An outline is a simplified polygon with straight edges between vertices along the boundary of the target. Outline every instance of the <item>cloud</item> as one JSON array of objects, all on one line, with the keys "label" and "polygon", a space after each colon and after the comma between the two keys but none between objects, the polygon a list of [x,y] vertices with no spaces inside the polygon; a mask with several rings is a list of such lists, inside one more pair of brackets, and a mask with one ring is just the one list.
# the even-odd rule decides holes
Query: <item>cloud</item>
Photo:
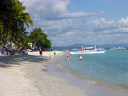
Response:
[{"label": "cloud", "polygon": [[68,0],[30,0],[32,1],[28,0],[19,0],[27,7],[27,11],[31,13],[34,18],[42,19],[47,20],[55,20],[66,19],[81,18],[82,18],[90,16],[96,16],[104,14],[104,12],[96,13],[91,13],[81,12],[77,12],[71,13],[69,9],[70,3],[70,1]]},{"label": "cloud", "polygon": [[[62,46],[63,45],[67,45],[79,43],[88,44],[109,44],[114,43],[112,44],[117,43],[127,43],[128,41],[128,22],[127,24],[128,16],[127,18],[123,18],[117,21],[111,20],[112,21],[108,21],[103,18],[95,20],[86,21],[82,23],[70,23],[68,24],[67,22],[66,26],[63,24],[65,27],[61,29],[64,30],[64,32],[60,31],[60,34],[52,35],[49,37],[54,41],[53,43],[54,45],[58,45]],[[69,25],[70,27],[70,28],[68,27]],[[74,21],[69,21],[72,22]]]},{"label": "cloud", "polygon": [[70,6],[70,1],[68,0],[25,0],[21,0],[25,6],[27,10],[26,11],[30,13],[34,22],[34,27],[41,27],[47,34],[49,39],[53,41],[52,42],[53,46],[64,46],[78,43],[89,44],[100,44],[120,43],[124,43],[128,42],[128,35],[127,37],[128,31],[128,17],[124,18],[120,18],[122,19],[116,21],[112,20],[109,20],[109,21],[104,18],[88,20],[87,21],[86,17],[101,16],[104,14],[104,10],[99,13],[95,13],[77,12],[73,12],[75,13],[70,12],[69,8]]}]

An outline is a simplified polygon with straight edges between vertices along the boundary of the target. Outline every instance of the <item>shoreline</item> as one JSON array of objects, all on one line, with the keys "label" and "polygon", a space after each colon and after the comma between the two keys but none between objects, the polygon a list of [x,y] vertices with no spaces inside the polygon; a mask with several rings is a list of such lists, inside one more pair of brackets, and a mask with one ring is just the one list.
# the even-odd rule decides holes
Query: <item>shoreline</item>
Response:
[{"label": "shoreline", "polygon": [[2,63],[8,67],[0,67],[0,75],[1,77],[0,82],[1,82],[0,86],[0,91],[2,95],[3,96],[127,96],[128,92],[121,92],[114,89],[105,88],[101,85],[95,84],[96,83],[88,80],[81,79],[80,77],[77,77],[70,73],[72,72],[67,72],[65,68],[64,70],[62,65],[61,67],[61,63],[63,63],[64,56],[66,56],[64,52],[60,51],[57,51],[57,56],[51,55],[52,59],[49,60],[49,52],[43,52],[43,56],[41,57],[39,56],[39,52],[32,53],[28,53],[29,55],[25,57],[19,58],[15,58],[9,61],[10,60],[2,62],[0,62],[0,65],[2,65]]},{"label": "shoreline", "polygon": [[[69,69],[65,67],[64,67],[62,64],[61,68],[57,69],[62,72],[63,72],[68,75],[70,76],[84,80],[85,82],[89,82],[94,84],[98,86],[101,86],[107,89],[111,88],[110,89],[118,90],[124,92],[128,92],[128,88],[122,87],[118,85],[114,84],[107,83],[99,80],[88,78],[81,75],[77,73],[72,71]],[[62,70],[62,65],[63,67],[63,68]]]},{"label": "shoreline", "polygon": [[[85,90],[86,90],[87,95],[90,96],[106,96],[104,95],[108,94],[108,96],[127,96],[128,92],[128,90],[122,90],[122,88],[118,88],[112,85],[102,82],[98,82],[94,80],[86,78],[82,76],[79,76],[79,74],[76,75],[73,71],[73,73],[67,69],[63,68],[63,66],[59,64],[53,63],[55,64],[51,64],[55,66],[55,68],[50,72],[48,73],[50,74],[61,78],[66,79],[66,81],[70,84],[74,85]],[[51,70],[53,66],[52,66],[50,70]],[[63,62],[62,60],[61,62]],[[58,71],[55,71],[56,70]]]},{"label": "shoreline", "polygon": [[51,69],[48,67],[52,65],[51,62],[55,63],[54,61],[58,56],[62,56],[64,53],[60,51],[61,52],[57,51],[57,56],[52,55],[52,59],[49,60],[47,56],[46,58],[45,55],[46,56],[44,52],[42,53],[44,53],[43,57],[40,57],[40,59],[44,58],[44,56],[48,61],[47,62],[43,61],[42,63],[40,62],[36,62],[36,66],[34,63],[28,64],[25,68],[25,73],[27,73],[25,77],[26,77],[32,80],[34,84],[40,91],[41,96],[87,96],[85,92],[86,91],[82,89],[68,83],[67,82],[66,80],[57,76],[52,75],[48,73]]}]

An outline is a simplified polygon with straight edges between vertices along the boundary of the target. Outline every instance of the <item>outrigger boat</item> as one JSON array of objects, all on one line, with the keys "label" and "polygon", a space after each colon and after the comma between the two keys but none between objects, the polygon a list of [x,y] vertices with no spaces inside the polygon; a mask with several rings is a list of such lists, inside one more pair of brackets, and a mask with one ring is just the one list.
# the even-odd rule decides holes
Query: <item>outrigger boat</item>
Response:
[{"label": "outrigger boat", "polygon": [[70,54],[98,54],[105,53],[105,50],[97,50],[95,45],[95,49],[91,50],[85,50],[87,49],[83,50],[83,46],[82,45],[82,50],[75,52],[70,52]]}]

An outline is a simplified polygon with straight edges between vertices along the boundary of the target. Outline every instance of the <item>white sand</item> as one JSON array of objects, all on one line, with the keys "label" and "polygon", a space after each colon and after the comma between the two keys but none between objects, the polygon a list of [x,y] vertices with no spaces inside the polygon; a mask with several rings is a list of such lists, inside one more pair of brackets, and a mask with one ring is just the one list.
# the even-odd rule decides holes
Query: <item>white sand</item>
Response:
[{"label": "white sand", "polygon": [[[12,65],[12,67],[6,68],[4,68],[0,67],[0,96],[42,96],[39,94],[39,90],[32,84],[31,80],[25,78],[24,75],[24,71],[23,73],[22,68],[24,67],[16,65]],[[10,62],[5,62],[8,63]]]},{"label": "white sand", "polygon": [[[26,58],[18,58],[14,60],[8,61],[0,62],[0,65],[6,65],[7,67],[0,67],[0,96],[86,96],[85,93],[85,91],[81,89],[69,84],[63,79],[53,76],[47,74],[47,67],[46,67],[48,63],[47,62],[49,61],[47,57],[45,56],[49,56],[49,53],[47,52],[43,52],[43,56],[41,57],[39,57],[39,52],[29,52],[30,55],[37,55],[35,56],[29,56]],[[57,51],[57,55],[64,54],[61,52]],[[52,58],[56,56],[53,56],[53,51],[52,53]],[[12,66],[10,67],[7,66],[7,65]]]},{"label": "white sand", "polygon": [[[43,51],[42,54],[42,56],[48,56],[48,58],[50,54],[48,53],[51,53],[51,56],[54,56],[54,51]],[[29,55],[40,56],[39,51],[35,51],[37,52],[28,52]],[[62,55],[64,53],[61,51],[56,51],[56,55]]]}]

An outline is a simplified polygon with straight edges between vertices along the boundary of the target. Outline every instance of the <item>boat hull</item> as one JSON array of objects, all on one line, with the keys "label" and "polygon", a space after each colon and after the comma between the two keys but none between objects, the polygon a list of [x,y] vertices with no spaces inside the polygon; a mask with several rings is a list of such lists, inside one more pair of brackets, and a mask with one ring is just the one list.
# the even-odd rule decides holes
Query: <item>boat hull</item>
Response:
[{"label": "boat hull", "polygon": [[79,51],[77,52],[70,52],[70,54],[101,54],[106,52],[104,51],[88,51],[90,52],[86,51],[82,52],[84,51],[81,52]]}]

